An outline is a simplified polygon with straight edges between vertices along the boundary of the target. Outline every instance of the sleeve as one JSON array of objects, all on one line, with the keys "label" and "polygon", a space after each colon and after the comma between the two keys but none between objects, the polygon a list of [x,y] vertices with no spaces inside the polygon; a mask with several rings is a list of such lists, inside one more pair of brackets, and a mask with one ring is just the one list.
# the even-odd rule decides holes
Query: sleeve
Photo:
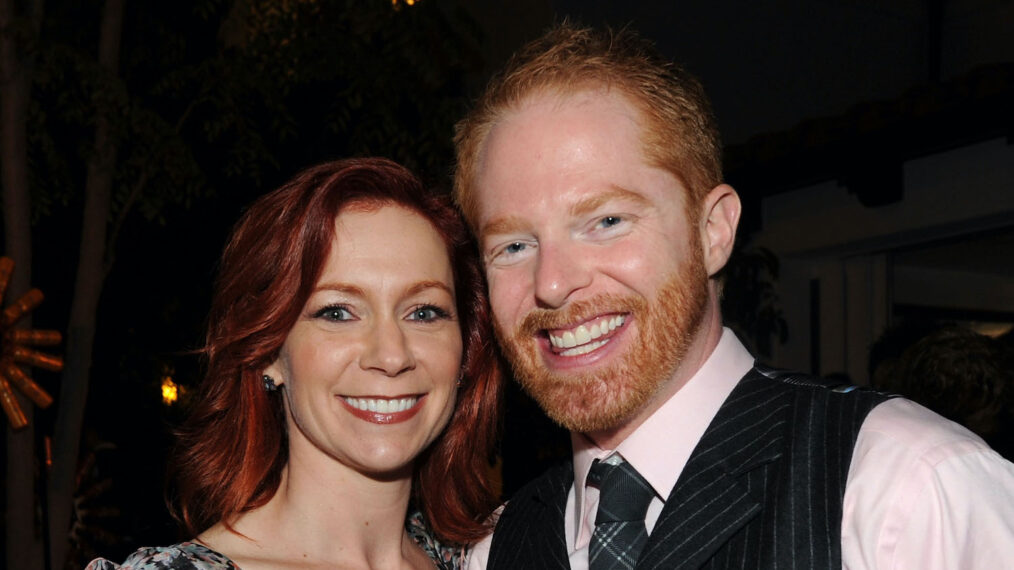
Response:
[{"label": "sleeve", "polygon": [[169,564],[170,560],[161,549],[153,548],[142,548],[129,555],[122,564],[118,564],[103,558],[96,559],[89,563],[85,570],[158,570],[170,568]]},{"label": "sleeve", "polygon": [[490,552],[490,548],[493,535],[489,535],[474,545],[470,547],[467,553],[464,566],[465,570],[484,570],[487,566]]},{"label": "sleeve", "polygon": [[999,569],[1014,564],[1014,466],[992,451],[951,458],[936,465],[921,483],[923,490],[911,507],[907,523],[897,529],[897,543],[890,568],[924,568],[930,570],[949,568],[976,569]]},{"label": "sleeve", "polygon": [[165,547],[148,547],[142,548],[129,555],[123,563],[118,565],[105,559],[95,559],[84,570],[238,570],[237,566],[224,555],[192,542],[185,542]]},{"label": "sleeve", "polygon": [[[464,570],[484,570],[487,568],[489,559],[492,539],[492,533],[491,533],[477,543],[469,547],[466,554],[463,566]],[[506,503],[502,503],[490,516],[488,522],[491,528],[495,528],[500,516],[506,507]]]},{"label": "sleeve", "polygon": [[891,401],[875,409],[864,424],[854,453],[845,494],[842,527],[843,568],[851,570],[952,569],[992,569],[1008,567],[1014,556],[1014,466],[965,429],[905,400]]},{"label": "sleeve", "polygon": [[118,570],[120,566],[106,559],[102,558],[92,560],[86,567],[85,570]]}]

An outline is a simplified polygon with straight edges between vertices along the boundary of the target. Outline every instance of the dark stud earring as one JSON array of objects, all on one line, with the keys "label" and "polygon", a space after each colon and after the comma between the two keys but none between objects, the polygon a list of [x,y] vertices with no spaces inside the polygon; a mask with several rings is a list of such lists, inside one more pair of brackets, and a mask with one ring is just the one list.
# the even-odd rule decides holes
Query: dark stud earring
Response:
[{"label": "dark stud earring", "polygon": [[278,387],[274,380],[268,375],[264,374],[262,377],[263,386],[264,390],[268,392],[272,392],[277,391]]}]

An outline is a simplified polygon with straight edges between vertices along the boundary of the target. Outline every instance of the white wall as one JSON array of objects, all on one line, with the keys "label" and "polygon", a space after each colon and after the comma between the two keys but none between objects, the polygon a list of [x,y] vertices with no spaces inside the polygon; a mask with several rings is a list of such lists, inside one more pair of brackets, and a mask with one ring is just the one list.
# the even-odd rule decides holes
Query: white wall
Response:
[{"label": "white wall", "polygon": [[[904,165],[904,193],[902,201],[877,208],[865,208],[847,188],[831,181],[767,198],[762,203],[763,229],[755,236],[758,244],[774,251],[783,265],[778,289],[791,336],[787,344],[776,348],[774,362],[778,365],[823,373],[846,372],[858,383],[866,383],[866,355],[870,344],[890,322],[893,303],[899,303],[946,308],[1014,312],[1014,268],[1014,258],[1009,249],[993,252],[980,241],[966,248],[950,246],[946,255],[913,257],[895,255],[948,240],[953,242],[999,228],[1014,227],[1014,147],[1004,139],[996,139],[911,161]],[[810,305],[812,279],[819,283],[819,360],[815,371],[811,361],[813,335]],[[910,260],[904,265],[895,263],[896,257]]]}]

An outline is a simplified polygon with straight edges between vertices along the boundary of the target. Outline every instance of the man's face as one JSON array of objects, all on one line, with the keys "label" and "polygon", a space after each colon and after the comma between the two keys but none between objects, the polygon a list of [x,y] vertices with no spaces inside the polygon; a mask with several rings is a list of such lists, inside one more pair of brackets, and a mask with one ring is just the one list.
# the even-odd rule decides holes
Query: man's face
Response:
[{"label": "man's face", "polygon": [[607,434],[647,416],[680,387],[673,380],[707,310],[708,276],[703,264],[700,227],[687,216],[687,191],[672,173],[647,163],[641,149],[639,117],[634,107],[618,94],[599,90],[566,96],[538,95],[505,116],[492,130],[476,171],[477,225],[498,337],[522,384],[552,418],[573,431]]}]

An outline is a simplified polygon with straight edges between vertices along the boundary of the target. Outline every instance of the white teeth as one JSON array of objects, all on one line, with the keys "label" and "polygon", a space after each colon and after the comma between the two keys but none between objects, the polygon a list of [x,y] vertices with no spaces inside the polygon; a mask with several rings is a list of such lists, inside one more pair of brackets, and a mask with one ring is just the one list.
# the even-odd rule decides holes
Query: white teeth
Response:
[{"label": "white teeth", "polygon": [[591,343],[596,339],[622,325],[625,321],[625,316],[619,315],[608,318],[605,318],[591,325],[590,329],[585,325],[581,325],[572,331],[566,331],[559,336],[550,335],[550,342],[553,347],[567,349],[578,347],[574,350],[566,350],[560,354],[569,355],[584,354],[604,345],[606,341]]},{"label": "white teeth", "polygon": [[563,333],[562,339],[559,344],[559,345],[567,348],[576,346],[577,342],[573,333],[569,331]]},{"label": "white teeth", "polygon": [[564,356],[574,356],[586,354],[606,344],[609,340],[605,340],[601,341],[597,341],[570,349],[564,350],[560,354]]},{"label": "white teeth", "polygon": [[345,401],[349,403],[351,406],[363,411],[368,411],[380,413],[394,413],[404,411],[414,406],[419,399],[413,397],[397,399],[359,398],[348,397],[344,397]]}]

